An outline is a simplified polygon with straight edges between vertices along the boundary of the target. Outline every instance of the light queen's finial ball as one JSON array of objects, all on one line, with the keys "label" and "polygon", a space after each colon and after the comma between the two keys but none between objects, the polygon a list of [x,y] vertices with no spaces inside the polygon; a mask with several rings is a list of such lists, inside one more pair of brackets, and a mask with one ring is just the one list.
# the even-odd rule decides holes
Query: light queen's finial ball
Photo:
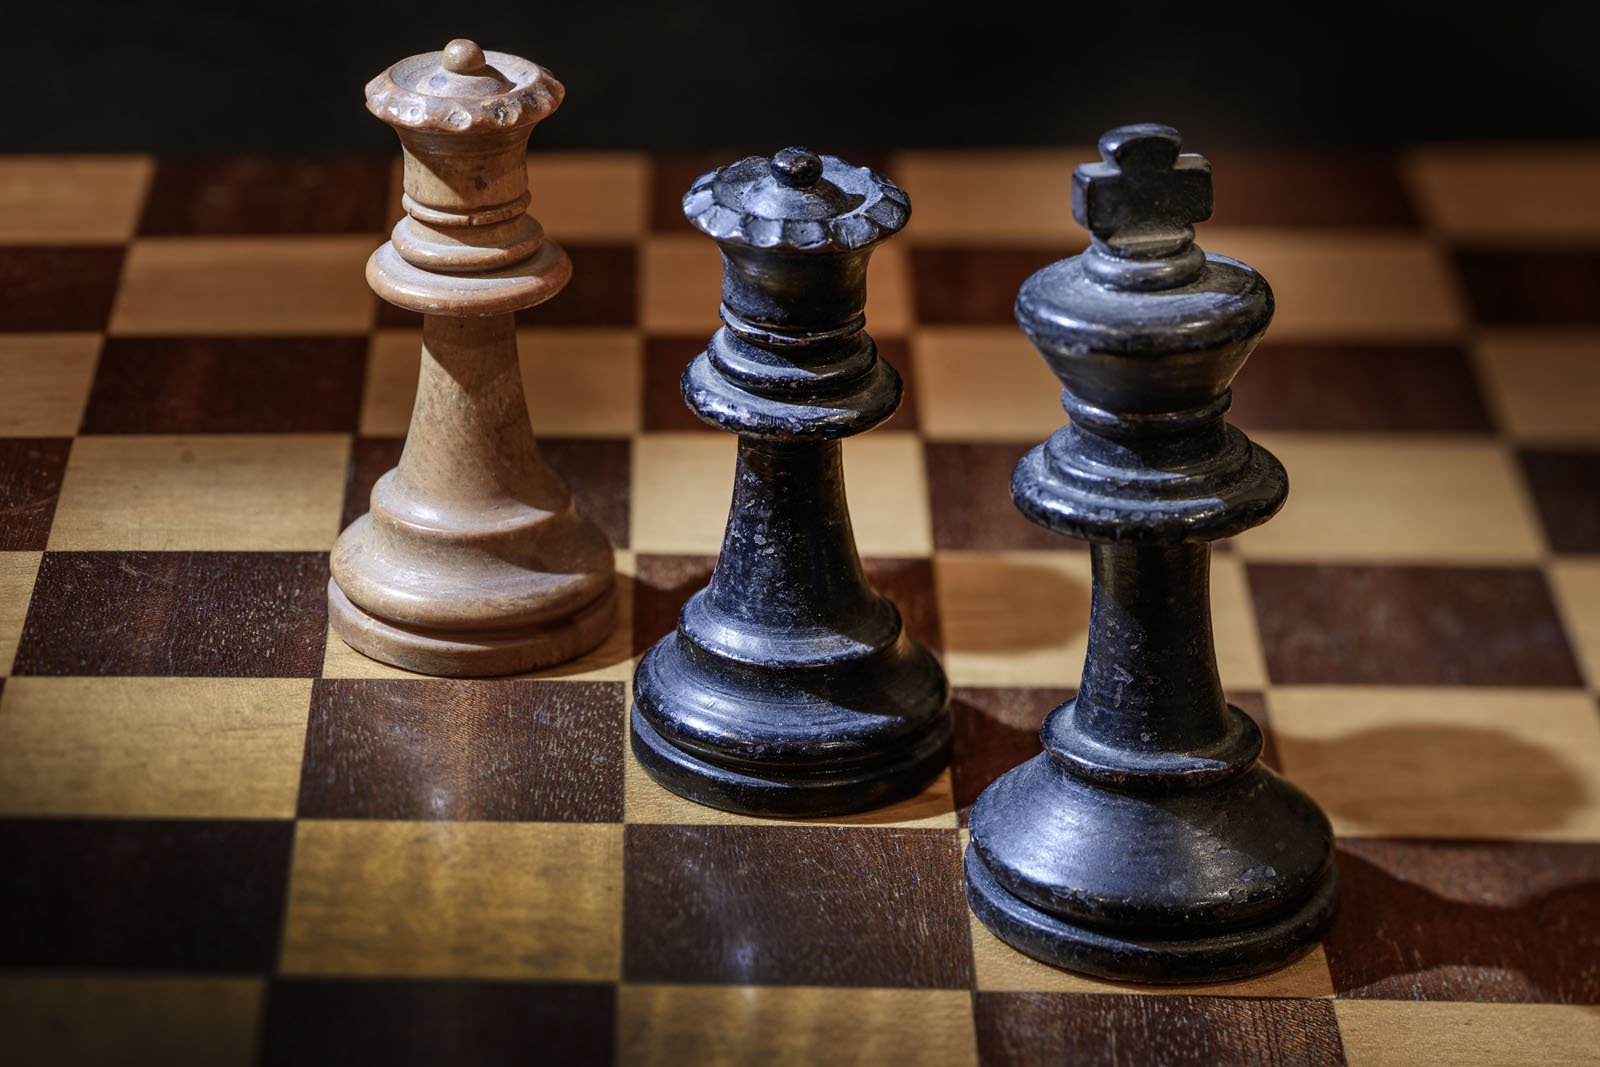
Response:
[{"label": "light queen's finial ball", "polygon": [[481,48],[473,41],[466,39],[453,39],[444,49],[442,55],[442,65],[446,70],[459,74],[470,74],[482,69],[486,64],[486,58]]}]

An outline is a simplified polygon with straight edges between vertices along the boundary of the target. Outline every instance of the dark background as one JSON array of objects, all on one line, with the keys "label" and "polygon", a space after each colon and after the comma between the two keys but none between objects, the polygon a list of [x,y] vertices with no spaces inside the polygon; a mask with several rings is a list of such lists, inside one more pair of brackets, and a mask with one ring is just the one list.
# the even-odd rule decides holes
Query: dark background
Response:
[{"label": "dark background", "polygon": [[362,85],[392,62],[462,36],[542,62],[568,85],[568,103],[536,134],[538,147],[699,151],[801,142],[844,152],[915,146],[1082,144],[1120,122],[1162,120],[1205,145],[1307,149],[1445,140],[1600,137],[1600,36],[1592,6],[1508,0],[1493,6],[1413,0],[1319,4],[1108,2],[847,3],[842,0],[685,0],[657,3],[372,0],[367,3],[190,4],[20,1],[6,17],[11,47],[0,68],[6,151],[149,151],[169,154],[394,152],[393,134],[362,109]]}]

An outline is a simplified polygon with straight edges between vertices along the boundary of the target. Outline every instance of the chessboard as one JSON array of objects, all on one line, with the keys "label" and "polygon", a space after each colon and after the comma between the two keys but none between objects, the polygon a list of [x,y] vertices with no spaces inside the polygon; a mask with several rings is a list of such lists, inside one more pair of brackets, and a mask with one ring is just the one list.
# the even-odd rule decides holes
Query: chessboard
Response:
[{"label": "chessboard", "polygon": [[1343,907],[1326,943],[1284,971],[1229,985],[1165,989],[1095,982],[1021,957],[972,920],[962,897],[963,813],[994,776],[1038,751],[1037,724],[1077,684],[1088,613],[1088,553],[1022,520],[1007,497],[1012,464],[1063,421],[1058,386],[1011,320],[1014,293],[1029,272],[1084,245],[1069,212],[1070,172],[1093,151],[888,154],[875,161],[913,197],[913,219],[871,264],[869,327],[908,387],[894,420],[844,445],[851,511],[870,575],[942,659],[954,686],[954,764],[917,798],[859,816],[798,823],[735,817],[668,795],[635,765],[625,740],[631,667],[708,575],[729,506],[734,441],[700,424],[681,403],[678,376],[718,323],[717,249],[683,223],[678,199],[699,171],[732,158],[541,153],[534,138],[533,211],[570,252],[576,276],[559,297],[519,316],[524,378],[543,451],[618,546],[625,617],[610,641],[578,662],[521,678],[452,681],[412,676],[355,655],[326,629],[327,551],[401,447],[418,368],[418,321],[370,294],[363,265],[399,214],[396,165],[386,160],[0,158],[0,968],[0,1027],[9,1063],[1545,1064],[1595,1062],[1600,1033],[1600,148],[1448,147],[1369,157],[1215,154],[1216,212],[1199,243],[1262,270],[1278,294],[1277,322],[1236,382],[1233,419],[1285,461],[1293,488],[1279,517],[1216,551],[1212,599],[1224,685],[1267,732],[1266,760],[1316,797],[1338,831]]}]

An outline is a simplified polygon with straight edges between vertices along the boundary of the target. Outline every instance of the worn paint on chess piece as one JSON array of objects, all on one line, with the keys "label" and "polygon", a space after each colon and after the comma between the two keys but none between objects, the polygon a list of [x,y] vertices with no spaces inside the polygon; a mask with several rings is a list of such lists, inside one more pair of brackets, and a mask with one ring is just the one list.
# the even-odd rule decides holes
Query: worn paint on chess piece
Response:
[{"label": "worn paint on chess piece", "polygon": [[331,557],[330,620],[341,638],[367,656],[423,673],[451,676],[509,674],[571,659],[599,644],[615,626],[616,602],[613,551],[599,527],[575,511],[571,491],[539,457],[522,389],[512,314],[556,295],[571,276],[569,257],[530,214],[524,152],[532,127],[560,104],[564,89],[547,71],[531,62],[457,39],[440,52],[414,56],[395,65],[367,85],[368,108],[397,130],[404,148],[405,215],[368,263],[367,280],[385,301],[424,314],[421,376],[412,420],[399,466],[377,480],[369,510],[341,535]]},{"label": "worn paint on chess piece", "polygon": [[1093,591],[1087,656],[1078,696],[1052,711],[1040,730],[1045,752],[1002,776],[982,793],[971,811],[966,893],[977,916],[1006,942],[1051,963],[1104,977],[1151,982],[1205,982],[1241,977],[1286,964],[1311,949],[1333,920],[1337,892],[1330,823],[1311,799],[1258,762],[1263,737],[1253,720],[1224,700],[1213,644],[1209,603],[1209,542],[1259,525],[1277,512],[1287,495],[1287,474],[1275,458],[1224,421],[1231,381],[1265,331],[1273,314],[1272,290],[1254,269],[1194,246],[1192,224],[1211,215],[1211,169],[1168,126],[1144,125],[1114,129],[1099,141],[1104,162],[1078,167],[1073,188],[1074,215],[1094,236],[1087,252],[1036,272],[1018,292],[1016,319],[1061,381],[1070,423],[1022,459],[1013,475],[1012,496],[1023,514],[1054,531],[1092,542]]},{"label": "worn paint on chess piece", "polygon": [[906,634],[899,610],[867,584],[854,542],[845,494],[840,440],[886,421],[902,401],[902,383],[865,330],[866,267],[872,248],[905,225],[910,201],[885,177],[835,158],[792,147],[769,159],[753,157],[701,176],[683,199],[691,223],[717,241],[723,254],[722,327],[682,376],[685,401],[703,420],[740,435],[734,495],[723,547],[709,585],[688,599],[676,629],[644,655],[636,675],[631,740],[641,765],[668,789],[707,805],[755,815],[816,816],[862,810],[917,792],[949,759],[948,681],[931,653]]}]

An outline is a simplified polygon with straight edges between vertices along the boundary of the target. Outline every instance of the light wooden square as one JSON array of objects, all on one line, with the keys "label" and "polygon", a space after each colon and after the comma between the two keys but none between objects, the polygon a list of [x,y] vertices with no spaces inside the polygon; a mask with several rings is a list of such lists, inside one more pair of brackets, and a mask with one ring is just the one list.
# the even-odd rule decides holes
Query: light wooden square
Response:
[{"label": "light wooden square", "polygon": [[202,1064],[223,1067],[254,1064],[264,980],[251,977],[170,977],[147,974],[123,976],[14,974],[0,976],[0,1033],[5,1033],[7,1061],[37,1067],[96,1064]]},{"label": "light wooden square", "polygon": [[0,810],[9,815],[81,815],[127,817],[292,818],[295,814],[312,682],[300,679],[78,678],[11,678],[0,699]]},{"label": "light wooden square", "polygon": [[1307,229],[1201,227],[1197,239],[1206,251],[1241,260],[1264,274],[1276,295],[1276,314],[1267,337],[1277,340],[1380,340],[1392,342],[1455,339],[1464,327],[1464,317],[1451,272],[1442,252],[1426,238],[1407,231],[1342,231]]},{"label": "light wooden square", "polygon": [[[722,324],[717,314],[720,303],[722,267],[716,244],[707,236],[671,234],[650,236],[640,248],[641,322],[647,333],[708,336]],[[905,250],[891,243],[875,249],[868,269],[867,330],[877,337],[886,338],[906,335],[913,320],[910,271]]]},{"label": "light wooden square", "polygon": [[297,826],[280,968],[284,973],[615,981],[621,972],[622,828],[620,824],[460,822],[302,821]]},{"label": "light wooden square", "polygon": [[1231,982],[1200,985],[1149,985],[1103,980],[1063,970],[1031,958],[997,938],[969,911],[977,986],[982,991],[1128,995],[1224,996],[1260,998],[1302,998],[1331,997],[1334,992],[1325,953],[1320,944],[1300,959],[1279,970],[1267,974]]},{"label": "light wooden square", "polygon": [[528,158],[527,169],[532,200],[529,210],[557,241],[630,241],[646,232],[651,167],[647,157],[633,153],[546,153],[535,150]]},{"label": "light wooden square", "polygon": [[1235,555],[1222,555],[1214,552],[1211,561],[1210,595],[1214,637],[1220,677],[1225,689],[1263,689],[1268,681],[1253,604],[1243,562]]},{"label": "light wooden square", "polygon": [[1408,161],[1407,176],[1423,214],[1431,225],[1454,240],[1486,244],[1592,244],[1600,235],[1600,149],[1592,145],[1519,145],[1498,147],[1444,146],[1417,150]]},{"label": "light wooden square", "polygon": [[995,553],[939,552],[933,559],[944,641],[944,664],[953,686],[1076,686],[1082,674],[1090,606],[1090,561],[1088,552],[1042,551]]},{"label": "light wooden square", "polygon": [[720,550],[731,501],[736,449],[735,437],[727,434],[661,433],[639,435],[634,442],[631,512],[631,542],[636,552],[696,554],[715,554]]},{"label": "light wooden square", "polygon": [[1335,1001],[1334,1007],[1347,1062],[1352,1067],[1414,1067],[1425,1064],[1449,1064],[1453,1067],[1509,1067],[1514,1064],[1548,1067],[1591,1067],[1600,1048],[1600,1011],[1589,1005],[1461,1003],[1350,999]]},{"label": "light wooden square", "polygon": [[1338,833],[1351,836],[1600,841],[1600,726],[1592,699],[1581,690],[1505,690],[1481,688],[1318,687],[1274,687],[1266,698],[1283,772],[1320,802]]},{"label": "light wooden square", "polygon": [[118,244],[133,235],[153,168],[153,160],[146,156],[51,156],[0,158],[0,242],[51,244]]},{"label": "light wooden square", "polygon": [[1052,150],[988,151],[926,151],[901,153],[891,158],[891,171],[913,196],[913,216],[906,233],[911,240],[931,244],[996,245],[1077,247],[1087,243],[1087,234],[1072,220],[1071,191],[1073,170],[1080,164],[1098,160],[1098,152],[1091,147]]},{"label": "light wooden square", "polygon": [[[605,640],[596,648],[575,659],[541,670],[506,676],[515,679],[559,679],[573,681],[629,681],[632,676],[632,619],[634,596],[634,557],[632,551],[617,551],[616,556],[619,604],[617,621]],[[325,643],[325,656],[321,674],[325,678],[417,679],[425,676],[372,659],[350,648],[330,626]]]},{"label": "light wooden square", "polygon": [[338,532],[349,447],[347,435],[275,435],[165,436],[90,436],[77,438],[70,456],[48,545],[51,550],[191,550],[328,551]]},{"label": "light wooden square", "polygon": [[1478,368],[1500,425],[1520,442],[1552,445],[1568,444],[1591,445],[1600,442],[1600,332],[1576,330],[1486,331],[1474,343]]},{"label": "light wooden square", "polygon": [[[1556,560],[1547,570],[1553,593],[1562,615],[1564,627],[1590,688],[1600,690],[1600,558],[1565,558]],[[2,650],[0,650],[0,664],[4,663]]]},{"label": "light wooden square", "polygon": [[0,436],[72,436],[77,432],[91,385],[102,336],[91,333],[37,334],[0,334]]},{"label": "light wooden square", "polygon": [[1290,473],[1291,493],[1281,514],[1237,539],[1238,550],[1249,559],[1447,563],[1512,563],[1538,560],[1543,541],[1510,455],[1495,441],[1476,437],[1438,438],[1286,434],[1260,434],[1258,440],[1278,456]]},{"label": "light wooden square", "polygon": [[377,303],[365,280],[365,263],[379,242],[374,235],[240,238],[147,238],[131,244],[111,320],[111,333],[125,334],[229,335],[234,334],[365,334],[373,320]]},{"label": "light wooden square", "polygon": [[920,328],[912,340],[916,392],[908,399],[916,404],[923,432],[931,440],[1040,442],[1067,421],[1061,403],[1061,385],[1026,338],[1011,327]]},{"label": "light wooden square", "polygon": [[0,675],[9,674],[25,621],[42,552],[0,552]]},{"label": "light wooden square", "polygon": [[932,538],[923,447],[915,433],[882,431],[848,439],[842,444],[847,496],[856,541],[861,555],[894,557],[923,556],[932,553]]},{"label": "light wooden square", "polygon": [[961,990],[859,989],[807,987],[625,985],[620,988],[618,1008],[619,1062],[636,1065],[680,1065],[784,1064],[788,1067],[876,1067],[883,1064],[917,1064],[926,1067],[977,1067],[976,1037],[969,993]]},{"label": "light wooden square", "polygon": [[[544,329],[518,331],[521,378],[536,436],[630,436],[639,428],[643,345],[638,334],[627,330]],[[405,436],[409,426],[419,374],[421,337],[418,330],[383,330],[374,335],[370,350],[360,418],[360,433],[375,436]]]}]

